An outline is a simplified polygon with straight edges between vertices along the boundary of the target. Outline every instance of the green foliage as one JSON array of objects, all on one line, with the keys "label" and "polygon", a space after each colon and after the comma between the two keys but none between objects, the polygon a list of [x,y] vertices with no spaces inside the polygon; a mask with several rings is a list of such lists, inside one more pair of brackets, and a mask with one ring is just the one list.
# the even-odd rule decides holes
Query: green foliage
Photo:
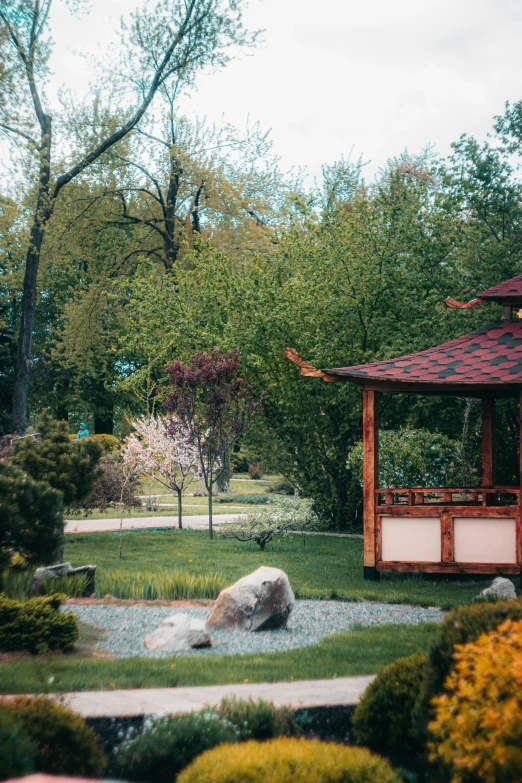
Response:
[{"label": "green foliage", "polygon": [[280,738],[263,743],[251,741],[235,745],[223,745],[200,756],[178,778],[178,783],[262,783],[399,783],[399,778],[387,761],[361,748],[348,747],[318,741],[292,738]]},{"label": "green foliage", "polygon": [[264,504],[269,502],[270,498],[265,494],[260,492],[258,493],[254,493],[234,494],[230,493],[221,495],[217,498],[217,502],[221,503],[240,504],[244,503],[251,505]]},{"label": "green foliage", "polygon": [[[460,472],[460,444],[447,436],[424,429],[402,429],[398,431],[381,431],[379,437],[379,487],[409,488],[421,486],[428,487],[461,486],[462,482]],[[362,471],[363,453],[362,442],[358,442],[351,450],[348,455],[347,465],[357,478],[362,486]]]},{"label": "green foliage", "polygon": [[226,526],[225,537],[232,537],[240,541],[255,541],[263,551],[265,547],[275,536],[282,536],[291,531],[303,530],[316,522],[317,518],[313,510],[313,502],[308,499],[279,496],[269,497],[267,508],[249,513],[245,519],[238,518]]},{"label": "green foliage", "polygon": [[0,780],[25,776],[32,772],[34,765],[34,748],[23,726],[22,721],[18,720],[7,710],[0,706]]},{"label": "green foliage", "polygon": [[11,567],[4,570],[1,575],[0,588],[0,592],[5,594],[7,597],[17,601],[26,601],[33,578],[34,569],[20,569]]},{"label": "green foliage", "polygon": [[61,494],[52,488],[45,481],[35,480],[10,463],[0,463],[0,568],[9,562],[10,553],[14,551],[24,556],[28,562],[38,564],[48,564],[54,561],[56,553],[63,541],[63,504]]},{"label": "green foliage", "polygon": [[70,650],[79,636],[78,620],[73,613],[60,613],[60,606],[66,596],[62,594],[55,594],[50,596],[34,598],[24,603],[19,602],[0,595],[0,651],[17,651],[26,650],[33,653],[41,653],[55,649],[65,651]]},{"label": "green foliage", "polygon": [[237,452],[233,451],[230,457],[230,462],[234,473],[247,473],[249,465],[249,456],[245,453],[241,451]]},{"label": "green foliage", "polygon": [[13,462],[38,481],[45,481],[55,489],[61,491],[66,506],[87,496],[93,488],[95,480],[102,474],[97,466],[103,449],[94,438],[86,438],[78,442],[70,442],[67,422],[53,421],[45,411],[38,425],[38,437],[26,437],[16,444]]},{"label": "green foliage", "polygon": [[464,606],[453,610],[437,628],[437,633],[430,644],[425,679],[414,712],[415,731],[420,738],[425,741],[427,737],[427,725],[433,715],[432,698],[444,692],[444,684],[454,665],[455,646],[475,641],[481,634],[493,632],[505,620],[522,620],[522,600],[514,600],[508,602],[486,603],[478,603],[471,606]]},{"label": "green foliage", "polygon": [[280,736],[292,736],[297,733],[293,709],[286,707],[277,708],[270,702],[259,699],[239,700],[234,697],[223,699],[216,710],[219,715],[233,724],[237,728],[239,740],[251,739],[260,741],[274,738]]},{"label": "green foliage", "polygon": [[426,654],[417,653],[408,657],[398,659],[391,664],[380,668],[374,681],[368,686],[355,711],[353,718],[353,728],[358,741],[371,750],[384,755],[395,761],[418,756],[421,751],[419,741],[413,730],[412,721],[412,713],[423,683],[426,667]]},{"label": "green foliage", "polygon": [[119,450],[121,445],[120,440],[116,437],[112,435],[103,433],[92,436],[95,440],[101,447],[104,454],[110,454]]},{"label": "green foliage", "polygon": [[82,716],[46,698],[21,698],[7,704],[2,704],[0,711],[12,716],[22,724],[34,748],[34,767],[37,772],[55,775],[67,775],[77,777],[101,777],[106,767],[106,761],[97,743],[94,731],[88,727]]},{"label": "green foliage", "polygon": [[41,594],[46,595],[50,595],[58,593],[63,594],[69,597],[80,597],[84,596],[90,581],[89,577],[84,574],[76,574],[70,577],[65,573],[58,576],[43,579],[41,583]]},{"label": "green foliage", "polygon": [[226,578],[222,573],[195,574],[179,569],[161,570],[145,572],[141,571],[131,572],[125,570],[103,571],[97,576],[96,585],[96,591],[97,597],[102,597],[108,594],[118,598],[132,598],[146,600],[154,600],[160,598],[172,600],[183,599],[215,599],[226,585]]},{"label": "green foliage", "polygon": [[177,774],[203,752],[222,743],[237,742],[237,731],[235,726],[225,718],[221,717],[213,709],[206,709],[200,712],[164,717],[153,716],[145,719],[142,733],[136,736],[132,729],[115,752],[115,766],[119,779],[143,783],[162,783],[175,779]]}]

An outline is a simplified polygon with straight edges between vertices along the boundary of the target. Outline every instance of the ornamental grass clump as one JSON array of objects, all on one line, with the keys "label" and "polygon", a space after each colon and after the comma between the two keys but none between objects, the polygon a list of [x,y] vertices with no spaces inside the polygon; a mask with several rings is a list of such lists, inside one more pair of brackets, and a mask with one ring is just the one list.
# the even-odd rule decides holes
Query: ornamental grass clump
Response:
[{"label": "ornamental grass clump", "polygon": [[211,709],[207,709],[197,713],[169,716],[152,716],[145,719],[142,732],[138,734],[134,729],[130,730],[122,742],[115,750],[113,770],[118,779],[143,783],[164,783],[175,780],[177,774],[203,752],[222,743],[235,743],[238,739],[238,731],[234,724]]},{"label": "ornamental grass clump", "polygon": [[220,573],[213,573],[198,575],[179,569],[166,571],[142,572],[135,572],[129,573],[122,570],[106,571],[100,574],[96,582],[96,595],[100,598],[108,594],[118,598],[131,598],[145,600],[154,600],[162,598],[171,600],[182,599],[215,599],[226,585],[225,575]]},{"label": "ornamental grass clump", "polygon": [[445,692],[434,699],[435,718],[429,725],[431,740],[429,745],[430,761],[441,766],[448,774],[443,777],[453,783],[519,783],[522,779],[522,621],[506,620],[496,631],[482,635],[474,642],[457,646],[454,657],[455,667],[445,682]]},{"label": "ornamental grass clump", "polygon": [[365,691],[355,711],[353,718],[353,729],[359,743],[398,762],[408,761],[422,755],[422,746],[414,732],[412,724],[412,712],[421,690],[426,670],[427,655],[419,652],[411,656],[400,658],[389,665],[380,667],[375,678]]},{"label": "ornamental grass clump", "polygon": [[348,747],[319,741],[293,738],[281,738],[265,742],[250,741],[234,745],[222,745],[201,755],[177,777],[177,783],[254,783],[399,783],[400,779],[385,759],[380,758],[364,748]]}]

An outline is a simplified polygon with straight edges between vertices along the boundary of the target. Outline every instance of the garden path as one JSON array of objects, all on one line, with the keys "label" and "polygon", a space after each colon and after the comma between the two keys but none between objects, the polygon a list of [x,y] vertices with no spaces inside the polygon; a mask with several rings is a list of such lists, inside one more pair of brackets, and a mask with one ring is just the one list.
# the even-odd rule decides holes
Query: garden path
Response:
[{"label": "garden path", "polygon": [[216,686],[113,690],[72,692],[65,695],[65,701],[70,707],[87,718],[102,717],[128,717],[161,713],[182,713],[196,711],[207,705],[218,705],[223,698],[228,697],[262,699],[271,701],[277,706],[288,705],[295,709],[302,709],[318,707],[355,706],[375,675],[367,675],[330,679],[267,683],[249,683]]}]

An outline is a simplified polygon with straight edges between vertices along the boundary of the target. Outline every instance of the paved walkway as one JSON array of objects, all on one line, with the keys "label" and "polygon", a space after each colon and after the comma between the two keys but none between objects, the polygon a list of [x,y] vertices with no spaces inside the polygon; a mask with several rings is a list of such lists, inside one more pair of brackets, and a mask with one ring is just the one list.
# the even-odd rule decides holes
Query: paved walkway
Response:
[{"label": "paved walkway", "polygon": [[288,705],[295,709],[341,706],[355,706],[368,685],[373,679],[373,675],[323,680],[312,680],[288,682],[226,685],[203,687],[187,687],[76,692],[65,694],[65,701],[70,707],[87,718],[102,717],[129,717],[163,712],[172,713],[182,713],[196,711],[207,705],[217,705],[225,697],[264,699],[272,702],[277,706]]},{"label": "paved walkway", "polygon": [[[73,519],[66,520],[65,533],[86,533],[120,531],[120,520],[116,518],[112,519],[93,519],[79,520]],[[158,514],[150,517],[130,518],[123,518],[123,531],[165,528],[178,528],[178,516],[162,516]],[[208,529],[208,515],[203,515],[182,516],[182,524],[185,529]],[[217,528],[222,524],[230,522],[234,519],[245,516],[240,514],[216,514],[213,518],[213,527]]]}]

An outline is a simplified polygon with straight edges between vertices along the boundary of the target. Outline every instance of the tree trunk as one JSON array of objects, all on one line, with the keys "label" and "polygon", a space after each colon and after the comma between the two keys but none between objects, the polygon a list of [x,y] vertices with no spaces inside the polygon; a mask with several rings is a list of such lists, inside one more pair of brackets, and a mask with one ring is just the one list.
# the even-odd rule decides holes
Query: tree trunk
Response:
[{"label": "tree trunk", "polygon": [[209,521],[209,538],[211,539],[213,538],[212,515],[212,505],[213,501],[212,490],[212,483],[208,491],[208,499]]},{"label": "tree trunk", "polygon": [[178,527],[181,531],[182,527],[182,495],[181,490],[178,490]]},{"label": "tree trunk", "polygon": [[32,345],[37,293],[37,277],[45,227],[52,213],[52,206],[49,201],[51,132],[51,117],[44,114],[42,122],[42,131],[40,147],[40,179],[33,225],[31,229],[29,245],[27,252],[22,295],[20,327],[19,331],[16,370],[13,397],[13,429],[16,434],[24,435],[27,427],[28,411],[28,400],[32,365]]},{"label": "tree trunk", "polygon": [[103,413],[94,414],[94,428],[95,434],[113,434],[114,426],[114,413],[112,408],[110,411],[104,409]]}]

